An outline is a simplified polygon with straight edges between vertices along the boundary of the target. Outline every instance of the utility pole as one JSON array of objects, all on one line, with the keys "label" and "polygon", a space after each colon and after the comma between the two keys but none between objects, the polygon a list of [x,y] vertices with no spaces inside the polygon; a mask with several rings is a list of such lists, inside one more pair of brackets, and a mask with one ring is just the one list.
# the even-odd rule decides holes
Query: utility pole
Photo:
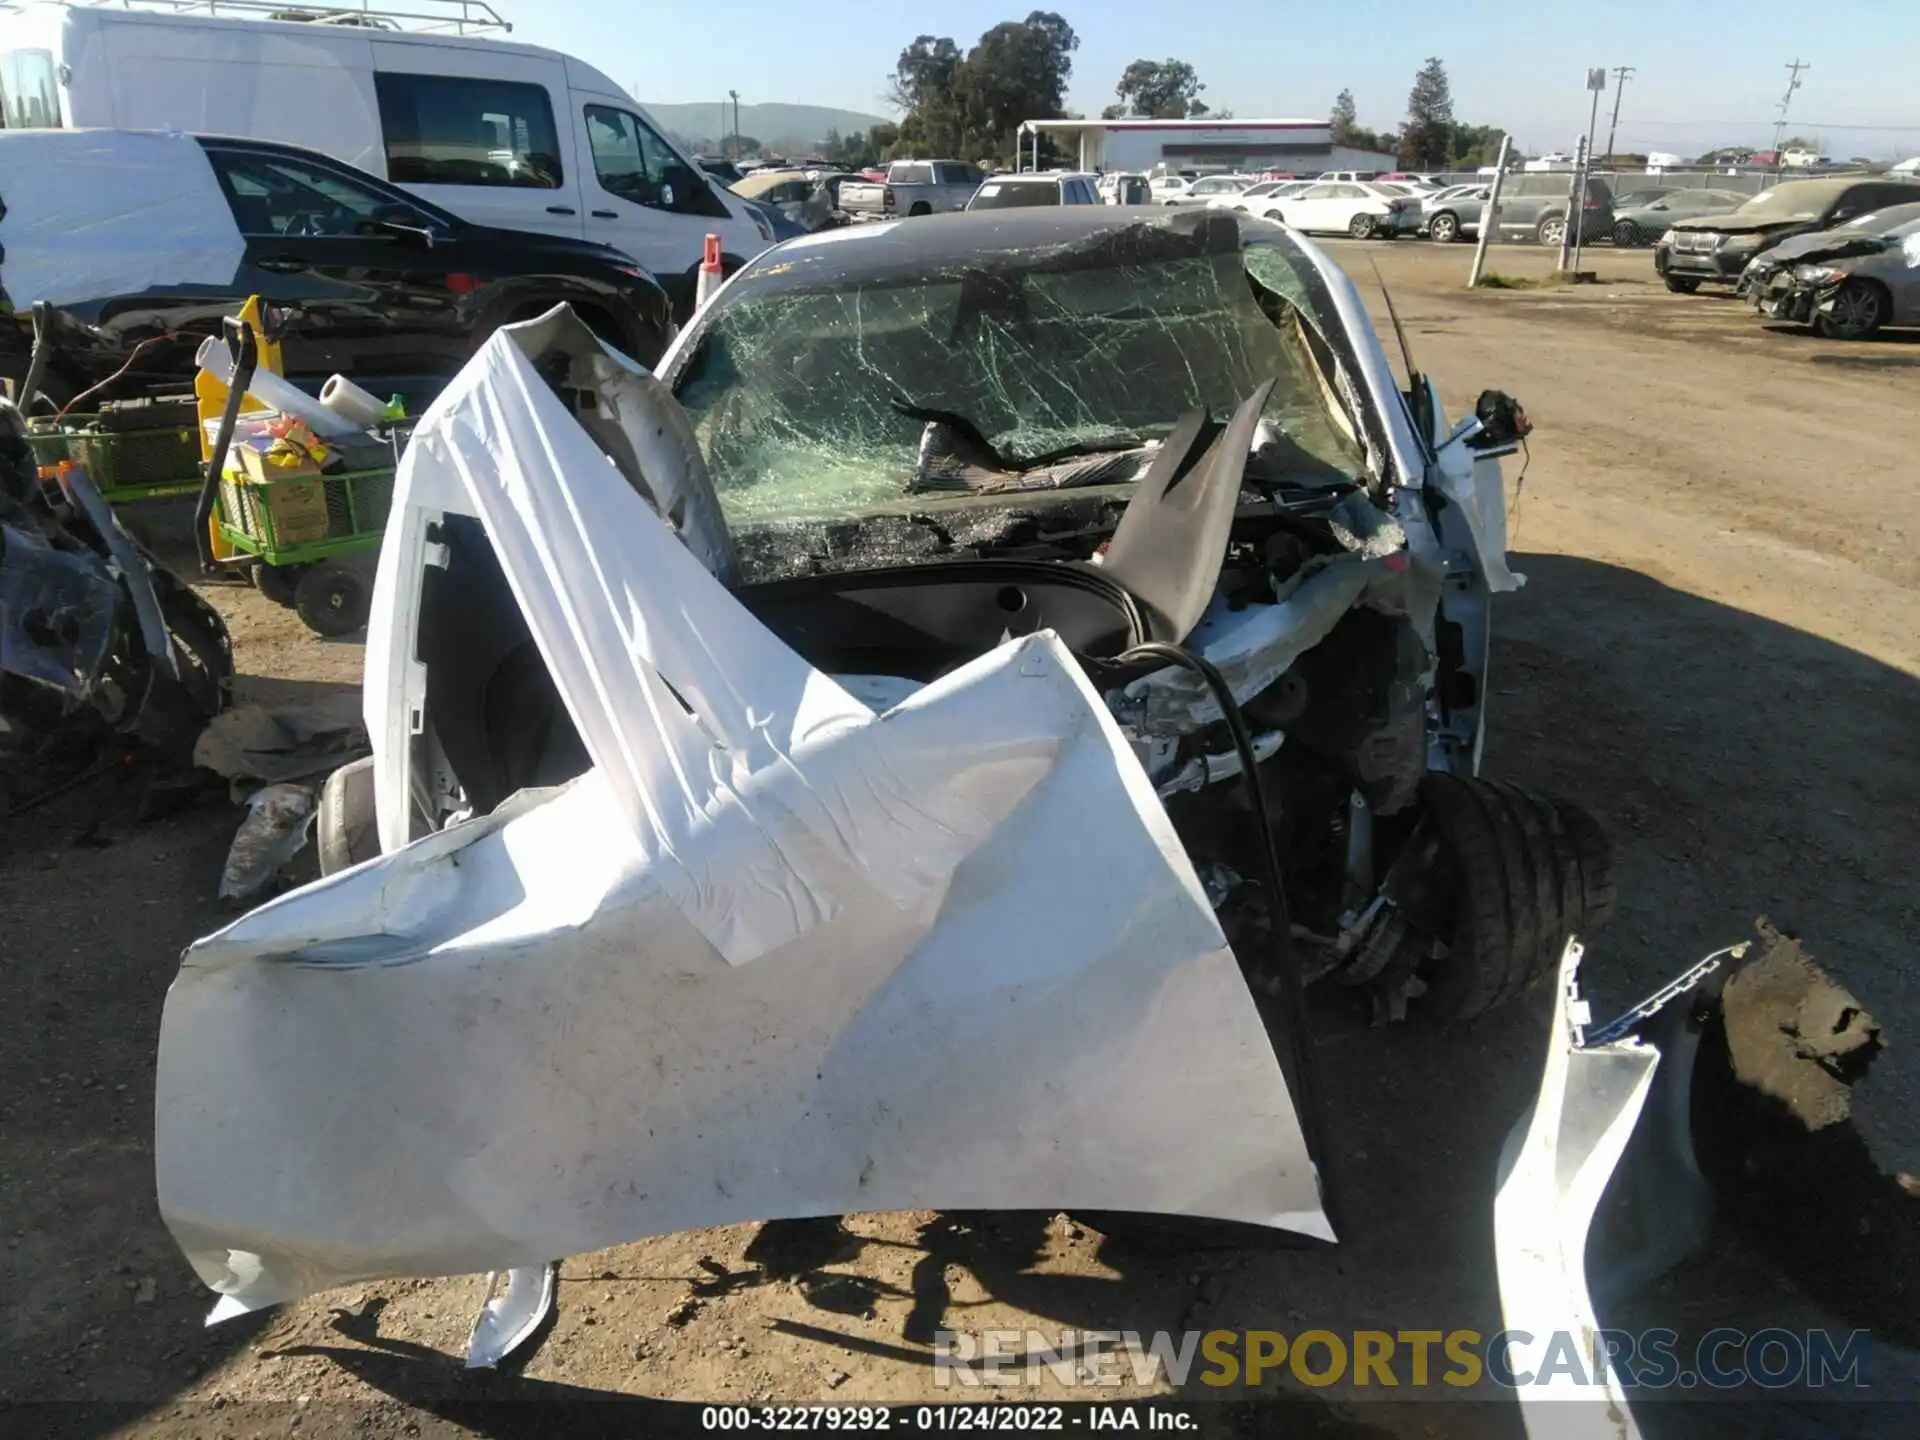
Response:
[{"label": "utility pole", "polygon": [[739,146],[740,136],[739,99],[737,90],[729,90],[728,94],[733,104],[733,114],[732,137],[736,151]]},{"label": "utility pole", "polygon": [[1788,66],[1790,77],[1788,86],[1779,105],[1780,117],[1776,124],[1774,143],[1777,174],[1783,167],[1781,147],[1793,93],[1800,87],[1800,74],[1811,68],[1810,63],[1802,62],[1797,59]]},{"label": "utility pole", "polygon": [[1615,152],[1614,148],[1621,101],[1625,83],[1637,73],[1636,68],[1629,66],[1616,66],[1612,72],[1616,79],[1615,99],[1612,112],[1606,154],[1610,162]]},{"label": "utility pole", "polygon": [[1488,246],[1498,224],[1498,208],[1513,146],[1513,138],[1510,133],[1503,136],[1496,164],[1496,171],[1481,213],[1475,254],[1470,273],[1469,288],[1475,287],[1480,283]]},{"label": "utility pole", "polygon": [[1607,71],[1602,68],[1587,70],[1587,88],[1592,94],[1588,131],[1578,141],[1569,194],[1568,207],[1557,266],[1558,270],[1566,271],[1577,248],[1576,238],[1584,223],[1587,172],[1592,151],[1592,138],[1597,128],[1597,107],[1600,93],[1605,88]]}]

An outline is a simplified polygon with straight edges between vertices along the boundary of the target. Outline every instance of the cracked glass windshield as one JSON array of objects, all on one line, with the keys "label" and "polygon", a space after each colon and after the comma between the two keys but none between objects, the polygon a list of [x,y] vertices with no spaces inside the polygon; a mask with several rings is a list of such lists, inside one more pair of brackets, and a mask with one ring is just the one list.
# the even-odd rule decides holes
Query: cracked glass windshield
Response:
[{"label": "cracked glass windshield", "polygon": [[730,525],[847,515],[930,494],[999,496],[1133,482],[1182,414],[1203,407],[1221,420],[1266,379],[1278,379],[1247,475],[1255,485],[1320,486],[1365,482],[1365,452],[1334,390],[1332,354],[1297,307],[1318,283],[1310,262],[1290,247],[1222,248],[1173,235],[1165,221],[1135,227],[1155,243],[1116,245],[1111,229],[1077,245],[981,251],[904,276],[897,260],[866,278],[851,255],[810,284],[795,271],[759,288],[739,283],[723,300],[675,387],[702,444]]}]

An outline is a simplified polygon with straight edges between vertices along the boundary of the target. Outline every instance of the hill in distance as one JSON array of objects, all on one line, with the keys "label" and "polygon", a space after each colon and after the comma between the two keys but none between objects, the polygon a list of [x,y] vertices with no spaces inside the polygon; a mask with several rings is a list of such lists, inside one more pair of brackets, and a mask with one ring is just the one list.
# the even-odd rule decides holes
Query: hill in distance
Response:
[{"label": "hill in distance", "polygon": [[[863,133],[885,120],[884,116],[820,106],[777,103],[741,104],[739,108],[739,133],[771,145],[783,142],[791,146],[811,145],[824,139],[830,129],[844,134]],[[721,101],[696,104],[655,104],[641,99],[647,110],[667,129],[691,141],[702,142],[700,148],[717,145],[722,129]],[[732,108],[728,101],[729,121]]]}]

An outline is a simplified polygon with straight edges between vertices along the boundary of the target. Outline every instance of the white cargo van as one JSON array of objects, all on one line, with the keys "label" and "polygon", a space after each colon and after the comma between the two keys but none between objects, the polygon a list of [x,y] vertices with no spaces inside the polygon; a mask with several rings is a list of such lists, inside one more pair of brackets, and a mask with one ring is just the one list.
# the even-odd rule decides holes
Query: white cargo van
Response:
[{"label": "white cargo van", "polygon": [[609,77],[568,55],[495,37],[509,28],[482,0],[409,0],[397,11],[302,6],[317,18],[301,22],[255,18],[286,10],[257,0],[222,0],[202,6],[168,0],[148,9],[114,3],[26,3],[0,13],[0,96],[6,127],[121,127],[165,129],[295,143],[334,155],[477,223],[613,244],[689,299],[707,233],[719,234],[730,269],[771,244],[772,232],[740,199],[711,181]]}]

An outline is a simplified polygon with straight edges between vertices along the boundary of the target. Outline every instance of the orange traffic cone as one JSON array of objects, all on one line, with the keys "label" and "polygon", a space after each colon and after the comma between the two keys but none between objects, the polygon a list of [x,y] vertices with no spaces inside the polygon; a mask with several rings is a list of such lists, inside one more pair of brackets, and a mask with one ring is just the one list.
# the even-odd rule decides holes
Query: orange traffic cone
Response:
[{"label": "orange traffic cone", "polygon": [[704,306],[723,281],[720,236],[709,233],[705,238],[704,255],[697,278],[696,293],[696,309]]}]

